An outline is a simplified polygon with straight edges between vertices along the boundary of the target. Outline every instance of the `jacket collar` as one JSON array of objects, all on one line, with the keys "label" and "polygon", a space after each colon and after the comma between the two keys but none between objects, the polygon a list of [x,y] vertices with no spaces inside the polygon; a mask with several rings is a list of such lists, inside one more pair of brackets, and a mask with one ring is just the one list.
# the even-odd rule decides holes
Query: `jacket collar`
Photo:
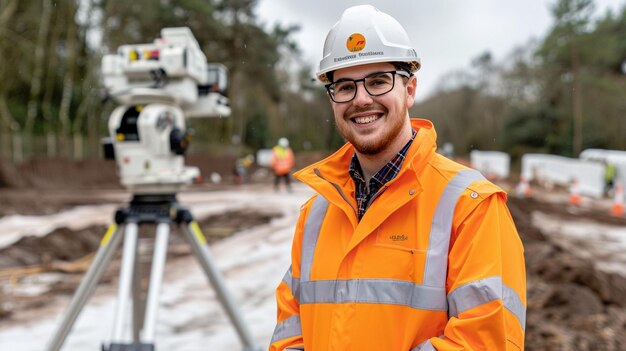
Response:
[{"label": "jacket collar", "polygon": [[[346,143],[337,151],[328,157],[309,166],[295,173],[294,177],[310,186],[321,194],[326,197],[328,189],[329,182],[335,184],[343,189],[354,191],[354,184],[348,172],[351,158],[355,151],[351,143]],[[392,182],[401,177],[408,169],[412,169],[416,177],[419,188],[415,190],[421,190],[421,186],[419,183],[419,177],[426,165],[432,157],[436,149],[436,132],[432,123],[428,120],[411,118],[411,127],[417,131],[414,141],[409,149],[401,170],[396,178],[390,182]]]}]

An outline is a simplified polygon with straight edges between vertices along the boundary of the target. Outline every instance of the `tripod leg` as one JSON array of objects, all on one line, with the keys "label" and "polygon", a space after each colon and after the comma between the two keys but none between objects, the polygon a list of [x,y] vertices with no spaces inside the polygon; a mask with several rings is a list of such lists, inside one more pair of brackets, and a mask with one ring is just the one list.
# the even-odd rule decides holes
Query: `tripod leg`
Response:
[{"label": "tripod leg", "polygon": [[93,291],[111,259],[112,255],[120,244],[122,236],[118,233],[122,230],[115,224],[111,224],[101,241],[100,246],[93,261],[75,293],[55,335],[46,348],[47,351],[58,351],[61,347],[72,327],[76,319]]},{"label": "tripod leg", "polygon": [[254,342],[250,332],[243,320],[232,297],[228,292],[223,278],[220,272],[214,264],[204,236],[201,231],[199,226],[196,221],[190,221],[186,226],[182,226],[183,230],[191,245],[193,250],[215,291],[217,296],[228,315],[237,332],[242,343],[245,351],[258,350]]},{"label": "tripod leg", "polygon": [[128,302],[130,297],[130,293],[132,282],[132,274],[134,269],[135,261],[138,232],[138,224],[134,222],[126,223],[124,245],[120,273],[119,283],[117,304],[114,322],[113,334],[112,339],[112,343],[122,342],[124,335],[124,320]]},{"label": "tripod leg", "polygon": [[142,335],[142,342],[147,344],[154,343],[156,333],[155,329],[158,306],[158,300],[162,283],[170,230],[170,224],[166,222],[162,222],[157,225],[153,259],[150,276],[150,280],[147,297],[145,316],[144,321],[145,321],[144,328]]},{"label": "tripod leg", "polygon": [[141,281],[143,276],[141,268],[141,263],[138,254],[138,245],[135,253],[136,257],[134,266],[132,291],[133,315],[133,333],[132,337],[134,342],[139,342],[140,338],[140,332],[143,328],[145,307],[145,300],[142,291]]}]

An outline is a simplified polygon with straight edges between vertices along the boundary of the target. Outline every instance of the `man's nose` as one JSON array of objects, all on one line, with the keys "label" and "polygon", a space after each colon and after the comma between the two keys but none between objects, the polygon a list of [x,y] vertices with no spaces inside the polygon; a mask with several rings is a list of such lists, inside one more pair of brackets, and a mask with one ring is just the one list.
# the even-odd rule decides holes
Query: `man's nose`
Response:
[{"label": "man's nose", "polygon": [[[374,101],[373,100],[371,96],[366,90],[364,84],[364,82],[357,82],[356,85],[356,95],[354,99],[353,100],[353,104],[358,106],[362,106],[370,104]],[[360,86],[358,85],[361,84]]]}]

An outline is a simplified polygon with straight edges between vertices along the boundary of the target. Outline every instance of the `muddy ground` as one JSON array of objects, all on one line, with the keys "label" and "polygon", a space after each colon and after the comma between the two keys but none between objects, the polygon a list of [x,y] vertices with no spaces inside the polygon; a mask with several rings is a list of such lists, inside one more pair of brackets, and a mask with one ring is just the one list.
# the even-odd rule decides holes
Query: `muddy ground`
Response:
[{"label": "muddy ground", "polygon": [[[521,199],[510,196],[509,206],[525,246],[528,284],[528,307],[526,325],[526,349],[551,351],[568,350],[626,350],[626,278],[621,274],[598,270],[593,261],[582,257],[543,233],[533,225],[531,214],[536,211],[559,217],[564,221],[585,219],[591,221],[626,227],[626,219],[610,217],[605,211],[586,209],[573,210],[564,204],[542,202],[532,198]],[[38,309],[57,294],[73,294],[104,231],[105,227],[92,227],[76,232],[63,227],[42,238],[26,237],[7,248],[0,249],[0,283],[24,279],[37,272],[48,271],[63,272],[68,276],[44,294],[32,296],[0,293],[0,321],[7,322],[17,318],[20,311]],[[14,214],[48,214],[77,205],[110,202],[110,198],[90,196],[89,189],[100,188],[120,189],[112,165],[95,162],[80,166],[67,166],[78,179],[78,190],[68,186],[64,187],[59,185],[72,183],[58,176],[68,173],[50,171],[50,167],[62,167],[57,165],[30,165],[29,172],[5,166],[1,167],[0,179],[6,187],[0,189],[0,216]],[[200,220],[201,229],[214,241],[241,229],[265,223],[277,214],[267,213],[226,214]],[[178,256],[191,254],[180,238],[174,240],[170,254],[174,260]],[[54,185],[58,190],[38,193],[35,184]],[[112,267],[103,279],[104,285],[111,281],[115,271]],[[221,188],[231,186],[227,183],[220,185],[203,184],[207,187]],[[154,230],[141,229],[144,237]],[[100,172],[93,172],[92,167],[97,167]],[[47,174],[50,179],[40,179]],[[24,175],[16,178],[18,172]]]},{"label": "muddy ground", "polygon": [[572,211],[566,205],[545,203],[532,199],[521,199],[509,197],[509,206],[525,246],[527,273],[528,304],[526,326],[526,349],[555,351],[564,350],[626,350],[626,278],[620,274],[598,270],[593,262],[568,251],[558,242],[552,241],[532,224],[531,213],[537,211],[558,216],[564,221],[584,218],[619,225],[626,225],[626,219],[612,217],[601,211],[586,210]]}]

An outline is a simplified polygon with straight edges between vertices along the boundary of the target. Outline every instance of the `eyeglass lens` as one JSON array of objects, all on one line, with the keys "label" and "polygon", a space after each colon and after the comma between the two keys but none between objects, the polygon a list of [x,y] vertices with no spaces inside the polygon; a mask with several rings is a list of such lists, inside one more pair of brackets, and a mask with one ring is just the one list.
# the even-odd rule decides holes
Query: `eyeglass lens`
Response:
[{"label": "eyeglass lens", "polygon": [[346,102],[351,100],[356,96],[357,84],[358,81],[363,81],[364,88],[370,95],[375,96],[382,95],[392,90],[394,86],[394,72],[379,72],[381,73],[376,73],[359,80],[343,80],[332,84],[330,90],[332,93],[333,97],[336,102]]}]

